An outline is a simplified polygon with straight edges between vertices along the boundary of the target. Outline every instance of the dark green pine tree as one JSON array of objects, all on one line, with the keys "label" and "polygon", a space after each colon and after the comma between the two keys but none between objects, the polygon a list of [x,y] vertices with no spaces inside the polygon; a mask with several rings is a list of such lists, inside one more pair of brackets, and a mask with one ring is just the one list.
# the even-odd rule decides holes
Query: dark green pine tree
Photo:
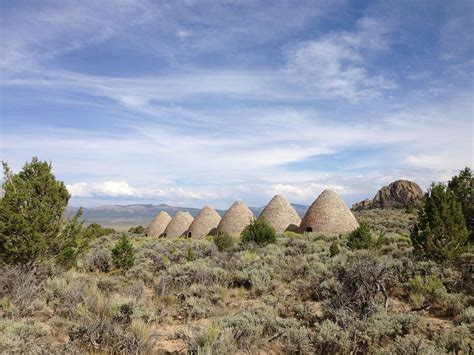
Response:
[{"label": "dark green pine tree", "polygon": [[458,200],[461,204],[466,224],[469,234],[471,242],[474,242],[474,198],[473,194],[474,186],[474,178],[471,169],[467,167],[461,171],[460,171],[459,175],[453,177],[448,183],[448,187],[454,194]]},{"label": "dark green pine tree", "polygon": [[453,260],[466,250],[467,246],[467,238],[468,234],[460,202],[456,198],[453,192],[443,184],[437,183],[433,183],[424,197],[424,204],[418,215],[418,221],[412,231],[411,236],[415,254],[419,256],[441,262]]},{"label": "dark green pine tree", "polygon": [[51,165],[34,157],[30,163],[26,163],[19,173],[13,174],[7,164],[3,162],[4,173],[3,196],[0,200],[0,256],[2,260],[11,263],[28,263],[43,255],[47,254],[50,250],[57,249],[57,244],[61,229],[64,213],[70,196],[63,182],[57,180],[51,171]]}]

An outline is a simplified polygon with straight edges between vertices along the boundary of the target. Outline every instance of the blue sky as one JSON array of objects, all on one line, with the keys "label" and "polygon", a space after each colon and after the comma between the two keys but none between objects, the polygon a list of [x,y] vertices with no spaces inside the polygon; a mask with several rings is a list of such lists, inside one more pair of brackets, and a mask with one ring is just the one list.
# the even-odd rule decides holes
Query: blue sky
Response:
[{"label": "blue sky", "polygon": [[349,204],[374,195],[381,186],[399,178],[414,180],[425,188],[433,181],[445,180],[473,161],[473,1],[149,1],[145,0],[89,1],[1,1],[0,67],[1,71],[1,158],[17,170],[34,155],[52,162],[55,174],[66,183],[73,197],[70,204],[88,206],[115,203],[165,203],[198,207],[208,203],[223,209],[238,198],[253,206],[264,205],[276,192],[284,195],[292,202],[310,204],[324,188],[334,189]]}]

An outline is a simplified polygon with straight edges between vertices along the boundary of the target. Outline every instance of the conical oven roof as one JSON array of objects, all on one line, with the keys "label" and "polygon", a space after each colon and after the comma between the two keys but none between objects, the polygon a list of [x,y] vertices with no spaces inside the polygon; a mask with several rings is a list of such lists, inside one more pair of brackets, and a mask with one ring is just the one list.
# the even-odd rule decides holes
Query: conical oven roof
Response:
[{"label": "conical oven roof", "polygon": [[161,236],[164,232],[167,226],[171,220],[171,218],[168,213],[164,211],[160,211],[155,217],[147,228],[146,233],[147,236],[157,237]]},{"label": "conical oven roof", "polygon": [[186,231],[187,231],[193,220],[192,216],[189,212],[178,211],[172,219],[166,228],[163,236],[170,237],[178,237],[184,235]]},{"label": "conical oven roof", "polygon": [[221,219],[220,215],[217,213],[215,209],[209,206],[205,206],[199,213],[196,217],[191,224],[187,233],[187,237],[197,238],[201,238],[207,235],[211,235],[216,233],[217,227]]},{"label": "conical oven roof", "polygon": [[240,235],[247,225],[248,226],[252,221],[255,217],[251,210],[241,201],[236,201],[226,213],[220,222],[218,228],[218,232],[224,232],[228,233],[232,235]]},{"label": "conical oven roof", "polygon": [[350,210],[335,192],[328,190],[324,190],[312,204],[306,213],[302,221],[300,230],[303,232],[313,232],[319,234],[327,234],[329,235],[349,233],[358,227],[358,222]]},{"label": "conical oven roof", "polygon": [[272,199],[264,209],[258,218],[270,224],[275,230],[277,234],[281,234],[287,230],[294,231],[298,231],[301,221],[301,219],[298,214],[295,210],[288,202],[284,197],[280,195],[275,195]]}]

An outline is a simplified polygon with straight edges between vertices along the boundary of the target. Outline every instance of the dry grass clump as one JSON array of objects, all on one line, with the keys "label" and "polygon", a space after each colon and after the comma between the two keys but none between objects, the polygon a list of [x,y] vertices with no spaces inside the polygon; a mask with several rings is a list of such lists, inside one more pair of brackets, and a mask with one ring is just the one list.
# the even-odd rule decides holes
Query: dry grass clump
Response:
[{"label": "dry grass clump", "polygon": [[40,271],[34,268],[29,268],[21,266],[6,266],[0,269],[0,296],[3,296],[2,299],[3,310],[7,312],[11,316],[16,316],[23,317],[31,315],[34,312],[37,298],[42,289],[41,284],[42,283]]},{"label": "dry grass clump", "polygon": [[104,351],[116,353],[140,353],[150,351],[156,335],[151,327],[146,323],[148,316],[141,315],[135,316],[136,309],[140,307],[139,303],[131,299],[123,296],[109,297],[94,286],[86,287],[84,302],[77,307],[73,316],[76,320],[75,324],[70,327],[68,331],[69,339],[68,348],[100,349]]}]

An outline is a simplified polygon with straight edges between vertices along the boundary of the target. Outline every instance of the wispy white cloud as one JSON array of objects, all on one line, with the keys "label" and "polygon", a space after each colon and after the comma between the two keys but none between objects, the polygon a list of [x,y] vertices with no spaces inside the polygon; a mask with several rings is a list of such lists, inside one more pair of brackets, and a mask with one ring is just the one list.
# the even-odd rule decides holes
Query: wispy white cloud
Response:
[{"label": "wispy white cloud", "polygon": [[106,0],[102,1],[86,0],[78,2],[48,0],[40,2],[25,2],[5,5],[4,10],[8,15],[2,17],[2,50],[0,54],[0,64],[10,71],[36,66],[63,54],[76,53],[83,49],[104,44],[126,46],[134,52],[164,60],[167,64],[193,66],[192,60],[195,56],[204,55],[218,51],[223,55],[230,53],[229,58],[234,57],[245,44],[249,46],[273,41],[289,35],[293,31],[305,28],[323,14],[331,11],[339,5],[339,1],[300,1],[298,7],[287,1],[274,3],[271,7],[247,1],[235,3],[208,1],[193,2],[187,1],[159,2],[148,0]]},{"label": "wispy white cloud", "polygon": [[439,30],[440,32],[440,45],[441,49],[440,58],[446,61],[458,61],[465,58],[466,54],[472,54],[474,48],[474,44],[472,40],[472,26],[474,19],[474,6],[472,2],[468,1],[455,1],[451,2],[443,3],[445,10],[449,12],[446,21]]},{"label": "wispy white cloud", "polygon": [[[41,3],[25,2],[13,6],[7,16],[2,16],[2,49],[0,56],[0,65],[3,71],[16,72],[26,69],[37,68],[42,63],[59,55],[69,52],[77,51],[91,44],[99,44],[138,25],[152,20],[147,9],[146,2],[122,0],[118,3],[108,0],[99,2],[86,0],[81,2],[55,1],[46,1]],[[4,11],[8,6],[14,4],[5,4]]]},{"label": "wispy white cloud", "polygon": [[289,75],[293,75],[297,80],[305,83],[309,90],[319,97],[339,97],[353,101],[367,100],[382,95],[385,91],[396,87],[395,82],[383,74],[372,73],[367,66],[368,54],[373,52],[386,50],[388,46],[386,35],[389,31],[386,24],[371,18],[363,18],[359,22],[355,30],[351,32],[347,31],[333,32],[322,36],[314,40],[306,41],[288,49],[287,53],[288,59],[287,70]]},{"label": "wispy white cloud", "polygon": [[[38,132],[9,133],[3,134],[6,160],[21,162],[28,160],[33,151],[42,159],[51,160],[58,175],[67,177],[73,196],[127,196],[166,201],[214,200],[223,208],[232,198],[266,199],[269,194],[282,193],[295,202],[309,203],[324,187],[331,187],[349,199],[362,193],[364,189],[379,187],[389,179],[410,178],[426,184],[461,168],[472,160],[472,145],[469,118],[470,105],[462,99],[455,102],[401,110],[373,120],[366,124],[326,120],[318,117],[318,112],[289,109],[262,108],[236,112],[228,111],[225,124],[214,126],[212,131],[187,131],[180,128],[147,122],[136,124],[127,123],[126,134],[105,134],[76,130],[42,130]],[[395,169],[405,167],[405,171],[389,173],[375,161],[365,161],[355,157],[345,160],[343,169],[337,173],[323,166],[306,163],[295,169],[288,166],[318,156],[330,156],[339,152],[372,147],[395,150],[391,165]],[[207,113],[208,122],[219,122],[220,112]],[[86,181],[72,183],[75,176],[87,174],[94,174]],[[358,178],[358,174],[364,175],[368,179]]]},{"label": "wispy white cloud", "polygon": [[186,189],[180,188],[159,189],[139,188],[131,187],[127,181],[107,181],[98,183],[77,182],[66,186],[68,190],[73,198],[86,197],[128,197],[135,198],[158,199],[162,199],[170,197],[175,198],[181,198],[193,200],[214,200],[220,197],[217,193],[209,192],[210,193],[185,190]]}]

